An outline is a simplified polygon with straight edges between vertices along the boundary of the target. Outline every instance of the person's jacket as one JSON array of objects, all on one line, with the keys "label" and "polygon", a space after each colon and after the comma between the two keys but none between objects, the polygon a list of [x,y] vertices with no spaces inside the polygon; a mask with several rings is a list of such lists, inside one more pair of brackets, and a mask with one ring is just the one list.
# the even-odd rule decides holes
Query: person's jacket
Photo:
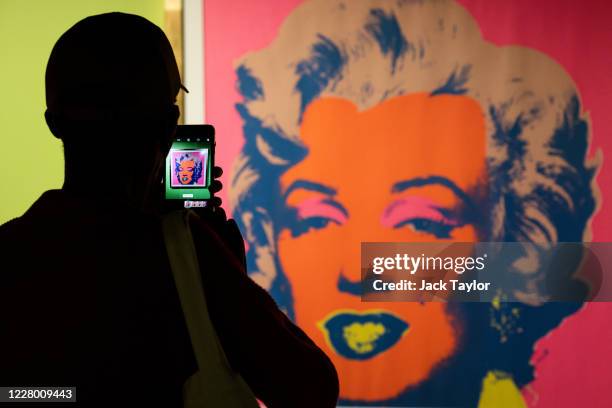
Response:
[{"label": "person's jacket", "polygon": [[[115,204],[73,195],[61,190],[52,190],[43,194],[24,215],[0,226],[0,386],[76,386],[79,405],[119,406],[126,403],[160,406],[182,406],[182,385],[196,370],[196,364],[164,244],[159,217]],[[245,268],[243,247],[231,230],[236,225],[222,220],[213,224],[199,217],[191,225],[211,320],[232,368],[240,373],[257,397],[269,407],[334,407],[338,396],[338,378],[332,363],[318,347],[282,313],[267,292],[248,278]]]}]

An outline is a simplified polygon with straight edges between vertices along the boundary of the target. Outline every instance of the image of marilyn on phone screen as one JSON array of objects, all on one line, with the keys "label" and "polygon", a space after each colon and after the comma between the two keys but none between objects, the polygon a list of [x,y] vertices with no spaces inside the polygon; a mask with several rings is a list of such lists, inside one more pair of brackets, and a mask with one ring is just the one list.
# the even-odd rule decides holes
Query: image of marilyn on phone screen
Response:
[{"label": "image of marilyn on phone screen", "polygon": [[206,168],[207,154],[207,150],[189,151],[180,150],[171,152],[171,173],[172,171],[171,184],[172,187],[182,187],[205,186],[205,178],[203,173],[203,169]]}]

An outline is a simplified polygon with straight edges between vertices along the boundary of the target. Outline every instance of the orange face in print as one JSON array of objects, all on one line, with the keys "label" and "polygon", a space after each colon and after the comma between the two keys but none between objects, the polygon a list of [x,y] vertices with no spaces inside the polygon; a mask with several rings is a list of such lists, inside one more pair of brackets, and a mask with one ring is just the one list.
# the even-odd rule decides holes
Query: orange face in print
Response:
[{"label": "orange face in print", "polygon": [[423,93],[395,97],[361,112],[348,99],[322,98],[312,103],[305,112],[301,129],[301,138],[309,154],[281,177],[281,187],[287,205],[294,214],[292,225],[279,232],[278,248],[280,263],[291,285],[296,323],[331,357],[339,373],[342,399],[374,401],[388,399],[425,380],[439,364],[454,354],[461,336],[460,329],[443,303],[361,303],[360,298],[360,242],[425,242],[442,240],[475,241],[479,238],[476,223],[466,213],[473,189],[486,177],[484,117],[479,105],[469,97],[453,95],[432,96]]},{"label": "orange face in print", "polygon": [[194,170],[195,164],[194,160],[185,160],[180,163],[178,169],[178,176],[180,183],[187,185],[192,183]]}]

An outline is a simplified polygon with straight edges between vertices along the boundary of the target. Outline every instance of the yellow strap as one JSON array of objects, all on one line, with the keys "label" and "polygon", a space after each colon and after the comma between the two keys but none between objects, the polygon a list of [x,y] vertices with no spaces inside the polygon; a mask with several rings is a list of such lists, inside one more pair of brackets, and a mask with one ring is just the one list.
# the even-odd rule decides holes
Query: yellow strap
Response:
[{"label": "yellow strap", "polygon": [[188,221],[190,216],[197,216],[190,210],[179,210],[166,215],[162,221],[165,243],[172,271],[186,321],[198,367],[198,371],[186,381],[184,388],[184,407],[192,408],[213,407],[242,408],[257,408],[258,404],[252,392],[240,375],[231,369],[209,316],[195,248]]}]

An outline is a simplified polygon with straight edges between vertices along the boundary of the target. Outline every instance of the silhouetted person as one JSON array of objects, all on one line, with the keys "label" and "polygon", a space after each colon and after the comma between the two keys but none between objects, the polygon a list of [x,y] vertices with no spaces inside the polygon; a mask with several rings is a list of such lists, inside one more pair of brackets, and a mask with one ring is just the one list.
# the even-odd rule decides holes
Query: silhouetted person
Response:
[{"label": "silhouetted person", "polygon": [[[24,215],[0,226],[0,386],[77,386],[77,400],[83,405],[183,406],[183,385],[198,369],[162,234],[160,205],[162,165],[168,153],[179,115],[175,102],[181,83],[173,53],[163,31],[143,18],[126,14],[112,13],[85,18],[62,35],[51,53],[46,72],[47,123],[53,134],[63,142],[65,157],[65,181],[62,189],[45,192]],[[217,200],[212,210],[191,219],[191,227],[200,267],[209,314],[232,369],[240,373],[255,395],[269,407],[334,407],[338,391],[337,375],[331,362],[309,338],[286,318],[266,292],[246,276],[243,243],[234,222],[226,220]],[[212,187],[217,192],[221,187],[217,180]]]}]

